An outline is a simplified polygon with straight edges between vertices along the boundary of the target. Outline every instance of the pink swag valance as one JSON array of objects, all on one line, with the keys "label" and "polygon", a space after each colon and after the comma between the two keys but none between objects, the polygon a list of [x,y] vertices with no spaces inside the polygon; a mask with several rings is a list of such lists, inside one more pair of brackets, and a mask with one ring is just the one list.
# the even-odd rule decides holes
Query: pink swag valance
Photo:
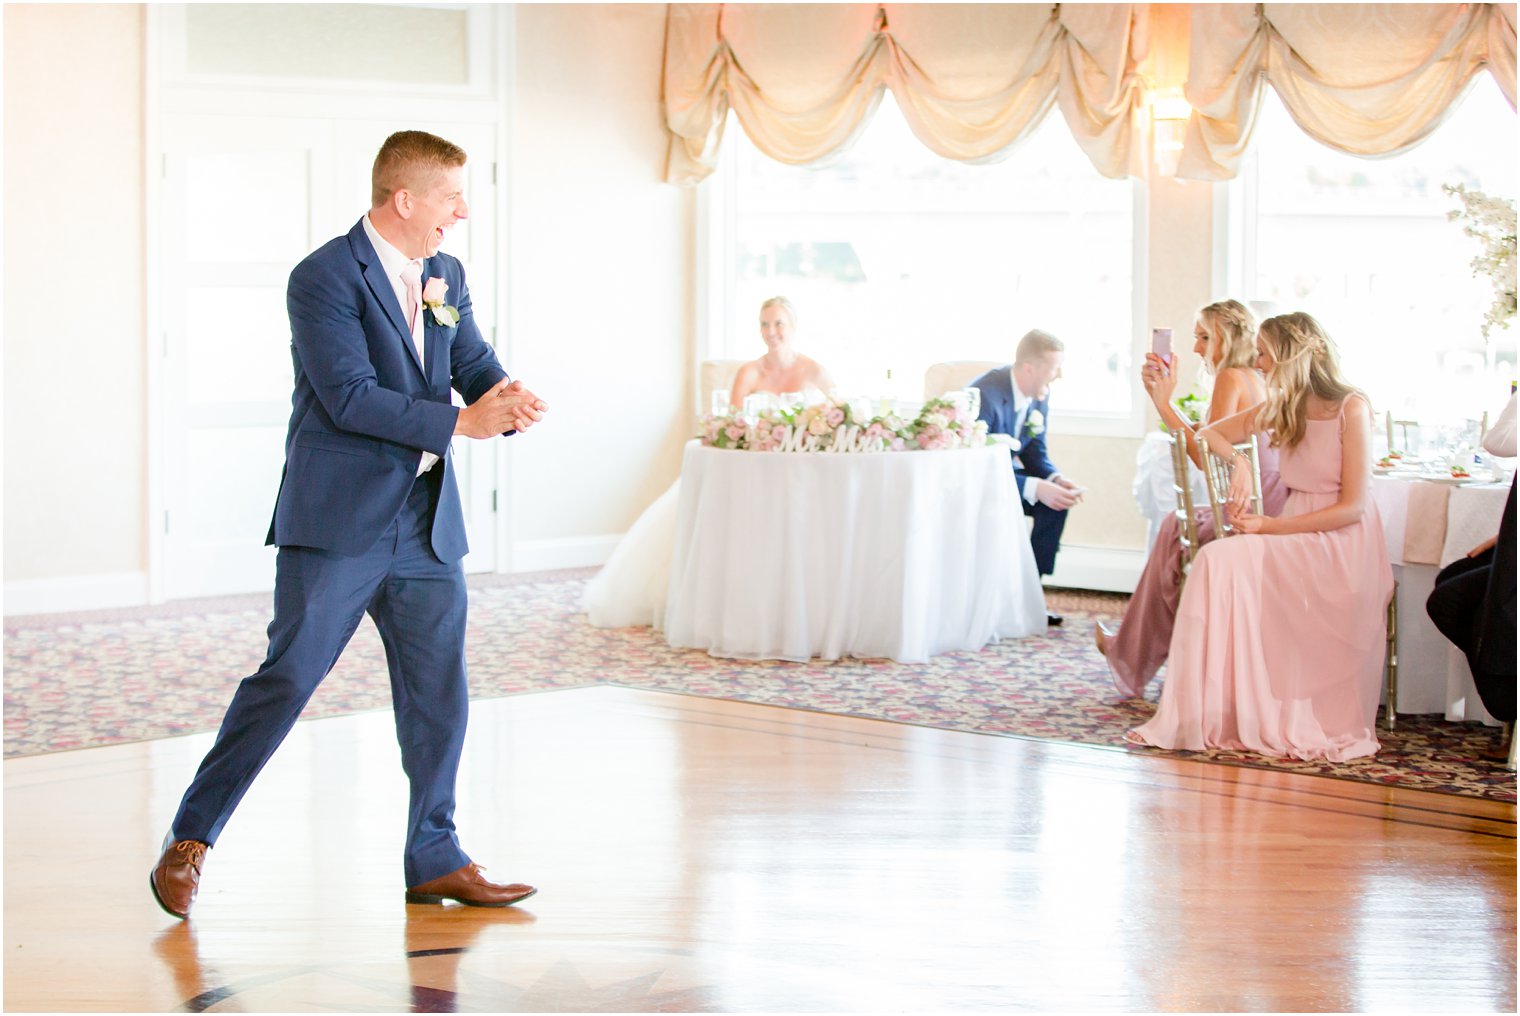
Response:
[{"label": "pink swag valance", "polygon": [[1133,130],[1142,93],[1134,48],[1143,43],[1146,5],[956,4],[674,4],[669,8],[664,83],[665,120],[671,136],[667,180],[695,184],[714,170],[729,108],[761,152],[794,165],[814,161],[847,145],[865,125],[885,87],[890,87],[914,134],[937,154],[963,161],[993,160],[1031,132],[1057,102],[1078,143],[1103,175],[1119,178],[1138,169]]},{"label": "pink swag valance", "polygon": [[[672,4],[668,12],[663,104],[670,139],[667,180],[693,185],[714,171],[729,109],[758,148],[779,161],[796,164],[817,160],[849,144],[870,119],[885,87],[890,89],[915,135],[935,153],[962,161],[990,161],[1001,157],[1039,125],[1054,104],[1097,171],[1108,177],[1142,172],[1149,31],[1176,19],[1151,19],[1149,4]],[[1514,4],[1310,4],[1190,4],[1190,43],[1185,94],[1193,108],[1177,175],[1209,180],[1233,177],[1249,141],[1263,86],[1271,84],[1303,130],[1335,149],[1361,155],[1394,154],[1420,141],[1436,127],[1485,66],[1515,106],[1516,32]]]}]

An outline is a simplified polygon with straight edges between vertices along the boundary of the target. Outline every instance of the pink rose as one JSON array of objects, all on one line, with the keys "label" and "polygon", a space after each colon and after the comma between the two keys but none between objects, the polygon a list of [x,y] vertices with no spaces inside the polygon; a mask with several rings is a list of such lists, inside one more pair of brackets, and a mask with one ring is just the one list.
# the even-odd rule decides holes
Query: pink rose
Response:
[{"label": "pink rose", "polygon": [[841,409],[836,406],[829,409],[826,416],[829,427],[837,427],[844,421],[845,415]]},{"label": "pink rose", "polygon": [[745,428],[741,425],[735,424],[731,424],[726,427],[726,434],[731,441],[737,441],[745,435]]},{"label": "pink rose", "polygon": [[423,289],[422,302],[426,305],[441,304],[445,302],[448,285],[444,278],[436,276],[428,279]]},{"label": "pink rose", "polygon": [[891,444],[891,450],[896,451],[902,451],[905,447],[905,441],[900,437],[893,437]]}]

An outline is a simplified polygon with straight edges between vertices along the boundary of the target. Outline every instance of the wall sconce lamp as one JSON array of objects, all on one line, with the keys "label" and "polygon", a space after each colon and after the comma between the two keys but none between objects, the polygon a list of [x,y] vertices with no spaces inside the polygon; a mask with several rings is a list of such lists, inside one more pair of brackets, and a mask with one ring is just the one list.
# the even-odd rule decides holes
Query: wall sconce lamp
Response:
[{"label": "wall sconce lamp", "polygon": [[1161,176],[1174,177],[1177,171],[1188,122],[1193,110],[1184,96],[1181,88],[1175,86],[1152,91],[1148,101],[1150,109],[1152,129],[1152,152],[1157,171]]}]

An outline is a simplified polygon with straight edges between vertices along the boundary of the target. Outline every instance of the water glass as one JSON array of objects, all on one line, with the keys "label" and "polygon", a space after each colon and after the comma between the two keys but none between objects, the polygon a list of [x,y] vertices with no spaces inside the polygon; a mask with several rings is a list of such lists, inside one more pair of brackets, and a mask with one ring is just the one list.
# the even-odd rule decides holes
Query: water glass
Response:
[{"label": "water glass", "polygon": [[979,418],[981,403],[981,390],[974,386],[961,389],[961,394],[966,398],[966,411],[970,420],[974,421]]},{"label": "water glass", "polygon": [[711,392],[710,398],[711,402],[710,411],[713,416],[726,416],[730,411],[730,391],[726,389],[716,389]]}]

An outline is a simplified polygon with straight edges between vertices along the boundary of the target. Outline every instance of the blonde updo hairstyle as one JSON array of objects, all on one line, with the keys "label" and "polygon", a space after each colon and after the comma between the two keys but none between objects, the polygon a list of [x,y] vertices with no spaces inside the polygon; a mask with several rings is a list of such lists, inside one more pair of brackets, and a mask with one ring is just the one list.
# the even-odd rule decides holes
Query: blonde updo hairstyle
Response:
[{"label": "blonde updo hairstyle", "polygon": [[760,307],[761,312],[771,307],[779,307],[787,316],[793,329],[797,328],[798,316],[793,303],[786,296],[774,296],[763,301]]},{"label": "blonde updo hairstyle", "polygon": [[1205,370],[1215,374],[1226,368],[1252,368],[1256,357],[1255,343],[1257,324],[1250,310],[1237,300],[1229,299],[1202,307],[1196,317],[1209,337],[1204,357]]},{"label": "blonde updo hairstyle", "polygon": [[1330,403],[1339,403],[1351,394],[1366,396],[1342,378],[1335,345],[1319,322],[1307,313],[1295,312],[1266,319],[1260,326],[1260,339],[1274,361],[1267,374],[1268,396],[1260,418],[1260,427],[1272,435],[1272,446],[1294,448],[1302,441],[1307,429],[1307,403],[1311,395]]}]

